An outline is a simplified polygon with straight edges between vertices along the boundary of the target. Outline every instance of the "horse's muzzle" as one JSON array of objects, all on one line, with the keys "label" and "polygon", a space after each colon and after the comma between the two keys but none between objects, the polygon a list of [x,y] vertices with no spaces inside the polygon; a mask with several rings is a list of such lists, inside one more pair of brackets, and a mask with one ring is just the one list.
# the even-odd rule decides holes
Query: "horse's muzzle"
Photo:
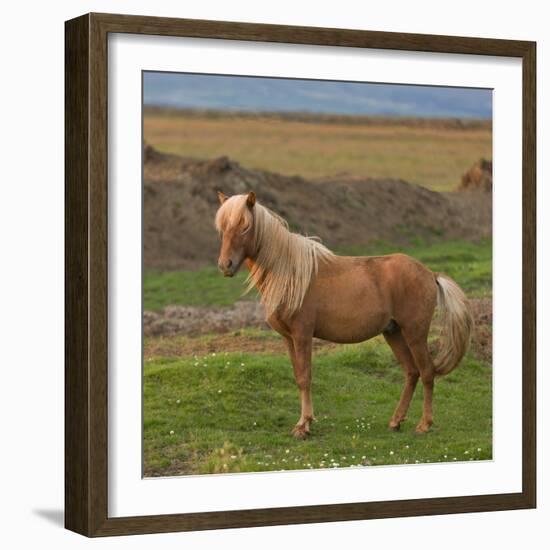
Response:
[{"label": "horse's muzzle", "polygon": [[235,266],[232,260],[230,259],[229,259],[224,262],[220,261],[219,263],[218,261],[218,266],[219,270],[223,273],[224,277],[232,277],[235,273]]}]

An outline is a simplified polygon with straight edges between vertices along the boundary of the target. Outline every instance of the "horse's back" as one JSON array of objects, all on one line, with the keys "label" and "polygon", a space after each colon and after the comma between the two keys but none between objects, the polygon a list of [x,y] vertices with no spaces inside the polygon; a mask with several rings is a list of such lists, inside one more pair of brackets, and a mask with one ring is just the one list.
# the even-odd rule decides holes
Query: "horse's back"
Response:
[{"label": "horse's back", "polygon": [[348,285],[354,282],[360,286],[375,286],[382,292],[391,287],[415,284],[425,285],[426,283],[430,285],[435,281],[433,272],[417,260],[405,254],[397,253],[381,256],[336,256],[329,262],[325,262],[319,266],[318,278],[321,283],[324,279],[334,281],[341,281]]}]

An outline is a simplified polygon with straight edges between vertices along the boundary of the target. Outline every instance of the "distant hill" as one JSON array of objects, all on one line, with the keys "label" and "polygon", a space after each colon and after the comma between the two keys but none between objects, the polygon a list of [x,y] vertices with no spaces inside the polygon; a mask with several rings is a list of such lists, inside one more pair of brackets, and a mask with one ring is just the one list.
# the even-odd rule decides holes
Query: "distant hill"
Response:
[{"label": "distant hill", "polygon": [[230,111],[218,109],[204,109],[156,106],[144,106],[143,112],[144,116],[165,117],[171,118],[182,117],[187,119],[208,120],[259,120],[290,121],[317,124],[353,125],[366,127],[371,126],[381,127],[394,126],[413,128],[441,129],[452,130],[492,130],[492,119],[486,119],[443,117],[414,117],[379,115],[358,115],[327,113],[312,113],[301,111],[264,111],[260,112],[240,110]]},{"label": "distant hill", "polygon": [[492,90],[484,89],[347,82],[189,74],[174,73],[144,72],[144,105],[182,108],[260,111],[294,111],[318,113],[420,117],[446,117],[491,119],[492,115]]}]

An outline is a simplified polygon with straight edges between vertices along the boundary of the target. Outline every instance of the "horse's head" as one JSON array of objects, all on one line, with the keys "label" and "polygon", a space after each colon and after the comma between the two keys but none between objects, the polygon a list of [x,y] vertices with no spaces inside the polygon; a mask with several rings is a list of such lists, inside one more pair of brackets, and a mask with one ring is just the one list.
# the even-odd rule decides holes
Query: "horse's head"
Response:
[{"label": "horse's head", "polygon": [[218,197],[221,205],[216,215],[216,227],[221,237],[221,247],[218,262],[218,266],[225,276],[232,277],[238,270],[245,259],[253,256],[254,236],[253,224],[254,220],[254,206],[256,202],[256,197],[254,191],[244,195],[236,195],[229,197],[218,190]]}]

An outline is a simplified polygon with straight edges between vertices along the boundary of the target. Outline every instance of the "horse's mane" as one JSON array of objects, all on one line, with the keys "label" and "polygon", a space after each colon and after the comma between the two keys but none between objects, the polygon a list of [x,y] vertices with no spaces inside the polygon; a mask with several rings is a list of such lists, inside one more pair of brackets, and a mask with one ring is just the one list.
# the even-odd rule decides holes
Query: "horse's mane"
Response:
[{"label": "horse's mane", "polygon": [[245,294],[255,287],[258,288],[267,318],[277,311],[287,318],[291,317],[301,306],[313,276],[317,274],[319,261],[328,261],[335,255],[315,238],[304,236],[290,231],[288,224],[283,218],[257,202],[251,210],[246,203],[247,195],[235,195],[224,202],[217,212],[215,223],[217,229],[221,232],[227,228],[240,225],[244,228],[253,226],[254,234],[254,245],[256,253],[250,273],[246,281],[248,285]]}]

